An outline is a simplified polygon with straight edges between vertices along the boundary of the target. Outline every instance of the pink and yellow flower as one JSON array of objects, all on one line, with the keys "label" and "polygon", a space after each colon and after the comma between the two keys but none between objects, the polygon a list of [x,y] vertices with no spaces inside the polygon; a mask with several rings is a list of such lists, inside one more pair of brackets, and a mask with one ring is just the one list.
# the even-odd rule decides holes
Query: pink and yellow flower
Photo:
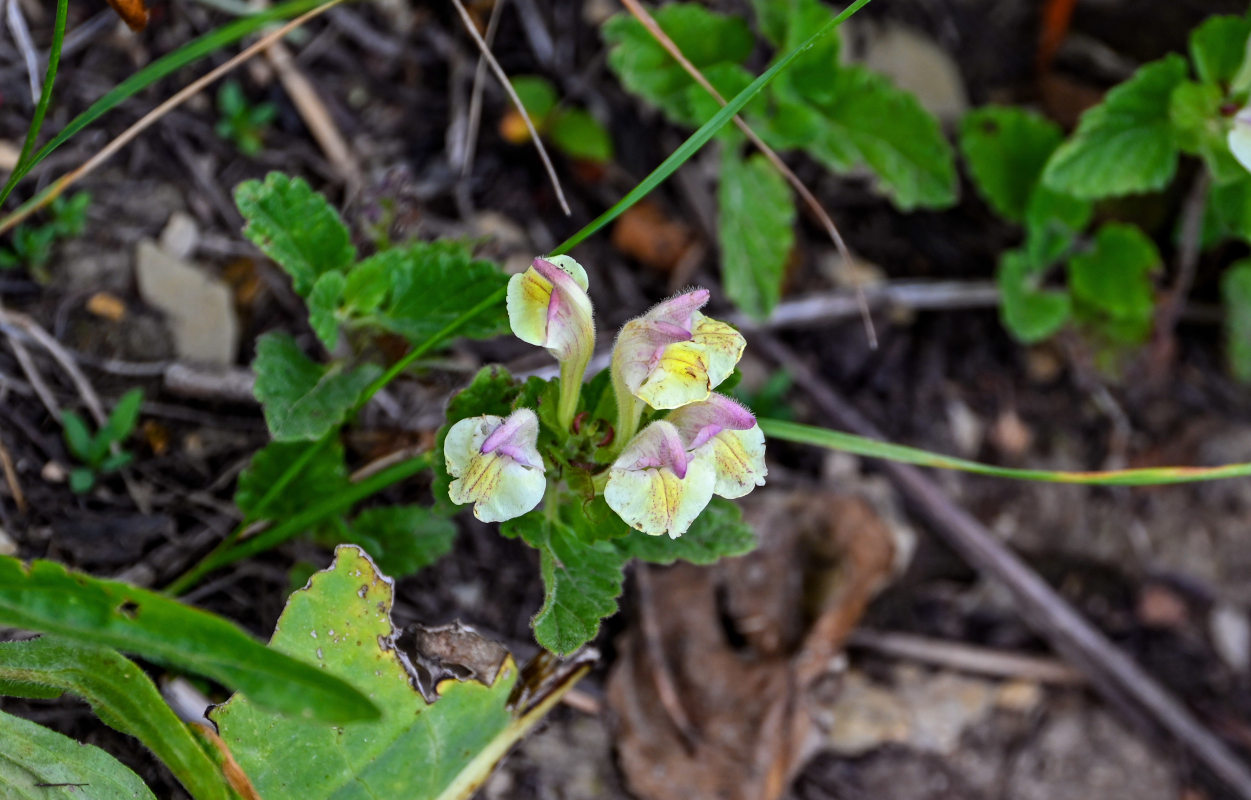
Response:
[{"label": "pink and yellow flower", "polygon": [[666,418],[679,432],[684,446],[693,454],[706,450],[712,453],[716,480],[713,492],[729,500],[744,496],[757,486],[764,485],[767,471],[764,459],[765,447],[764,435],[751,412],[730,398],[714,393],[707,400],[687,405],[675,411]]},{"label": "pink and yellow flower", "polygon": [[607,504],[630,526],[651,535],[668,534],[672,539],[682,536],[710,501],[717,481],[713,461],[715,456],[712,449],[704,448],[694,453],[688,452],[676,426],[662,420],[652,423],[631,440],[609,469],[604,495]]},{"label": "pink and yellow flower", "polygon": [[536,447],[539,425],[535,411],[520,407],[506,418],[490,415],[461,419],[450,428],[445,439],[444,454],[448,472],[454,478],[449,487],[449,498],[457,504],[474,503],[474,516],[485,522],[498,522],[521,516],[536,507],[543,497],[546,486],[543,460]]}]

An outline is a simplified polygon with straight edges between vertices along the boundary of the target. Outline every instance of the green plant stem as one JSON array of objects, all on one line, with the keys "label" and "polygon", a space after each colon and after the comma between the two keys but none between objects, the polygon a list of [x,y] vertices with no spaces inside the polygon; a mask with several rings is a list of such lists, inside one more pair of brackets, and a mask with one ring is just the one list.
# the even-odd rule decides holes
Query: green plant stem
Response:
[{"label": "green plant stem", "polygon": [[560,389],[557,418],[563,432],[568,432],[572,425],[581,392],[583,381],[592,351],[589,349],[581,359],[572,358],[560,363]]},{"label": "green plant stem", "polygon": [[617,419],[611,451],[614,456],[619,453],[636,434],[643,411],[643,403],[635,397],[626,384],[622,375],[618,357],[618,350],[614,348],[610,369],[610,376],[617,407]]},{"label": "green plant stem", "polygon": [[416,457],[391,466],[353,485],[339,494],[314,505],[248,540],[210,555],[172,583],[165,590],[167,594],[176,595],[183,593],[210,572],[269,549],[307,530],[325,518],[345,512],[357,503],[430,467],[434,454],[427,452]]},{"label": "green plant stem", "polygon": [[1057,471],[1000,467],[979,462],[946,456],[917,448],[894,444],[843,432],[796,423],[770,419],[760,419],[759,424],[766,435],[772,438],[898,462],[1011,479],[1068,484],[1115,486],[1142,486],[1185,483],[1251,476],[1251,463],[1240,463],[1211,467],[1169,467],[1100,471]]},{"label": "green plant stem", "polygon": [[1,202],[22,174],[29,169],[28,162],[34,149],[51,101],[56,76],[58,71],[67,20],[68,0],[58,0],[54,25],[53,36],[48,59],[48,65],[39,100],[34,111],[18,161],[0,196]]}]

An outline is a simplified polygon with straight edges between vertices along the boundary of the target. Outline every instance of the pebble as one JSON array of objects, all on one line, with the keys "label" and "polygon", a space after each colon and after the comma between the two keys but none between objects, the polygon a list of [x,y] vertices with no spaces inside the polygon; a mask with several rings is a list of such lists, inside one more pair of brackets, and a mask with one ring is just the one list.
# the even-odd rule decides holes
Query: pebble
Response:
[{"label": "pebble", "polygon": [[234,363],[239,341],[239,328],[230,291],[225,284],[194,265],[168,253],[151,240],[142,240],[136,248],[136,273],[140,294],[149,305],[163,313],[172,332],[175,352],[180,359],[218,366],[228,366]]}]

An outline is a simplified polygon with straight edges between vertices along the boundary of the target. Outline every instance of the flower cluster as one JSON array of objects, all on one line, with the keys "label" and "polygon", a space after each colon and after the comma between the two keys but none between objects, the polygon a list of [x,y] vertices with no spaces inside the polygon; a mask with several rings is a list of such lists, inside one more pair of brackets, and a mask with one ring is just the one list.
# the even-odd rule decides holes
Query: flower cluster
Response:
[{"label": "flower cluster", "polygon": [[[677,295],[622,326],[613,350],[610,374],[618,411],[610,462],[592,481],[611,509],[633,528],[654,535],[681,536],[715,495],[738,498],[765,482],[764,437],[751,411],[713,390],[731,375],[745,348],[745,339],[731,326],[701,314],[710,293],[700,288]],[[444,452],[451,483],[450,496],[455,503],[474,503],[474,515],[487,522],[517,517],[539,505],[546,490],[545,466],[537,447],[539,420],[533,409],[519,408],[507,417],[483,416],[460,420],[449,429]],[[547,348],[562,366],[557,421],[566,434],[573,426],[583,379],[594,348],[595,334],[586,272],[575,260],[564,256],[535,260],[530,268],[509,280],[506,307],[513,332],[524,341]],[[640,430],[645,414],[651,421]]]}]

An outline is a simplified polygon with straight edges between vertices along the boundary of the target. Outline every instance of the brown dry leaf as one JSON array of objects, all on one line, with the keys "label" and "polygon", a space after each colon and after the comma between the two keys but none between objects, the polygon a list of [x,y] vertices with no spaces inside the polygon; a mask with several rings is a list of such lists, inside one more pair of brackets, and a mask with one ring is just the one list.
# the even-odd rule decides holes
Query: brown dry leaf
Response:
[{"label": "brown dry leaf", "polygon": [[613,245],[624,254],[650,267],[666,272],[675,268],[693,242],[694,237],[690,228],[683,223],[672,219],[655,203],[644,200],[623,213],[613,226],[611,237]]},{"label": "brown dry leaf", "polygon": [[98,317],[114,322],[120,322],[126,315],[126,307],[124,302],[114,294],[107,292],[97,292],[90,297],[86,304],[87,311]]},{"label": "brown dry leaf", "polygon": [[154,455],[161,456],[168,452],[171,438],[171,434],[168,428],[157,421],[149,419],[144,421],[142,425],[142,433]]},{"label": "brown dry leaf", "polygon": [[[827,705],[843,643],[879,586],[890,576],[894,552],[890,531],[864,500],[815,493],[763,494],[747,513],[763,536],[761,549],[705,570],[684,564],[648,572],[638,603],[655,609],[652,638],[635,628],[621,637],[618,657],[608,681],[607,700],[618,722],[617,744],[621,767],[631,791],[642,800],[771,800],[780,797],[821,738],[821,705]],[[736,649],[725,631],[726,616],[747,646]]]},{"label": "brown dry leaf", "polygon": [[148,10],[143,0],[108,0],[109,4],[113,9],[134,32],[142,31],[146,26],[149,17]]}]

